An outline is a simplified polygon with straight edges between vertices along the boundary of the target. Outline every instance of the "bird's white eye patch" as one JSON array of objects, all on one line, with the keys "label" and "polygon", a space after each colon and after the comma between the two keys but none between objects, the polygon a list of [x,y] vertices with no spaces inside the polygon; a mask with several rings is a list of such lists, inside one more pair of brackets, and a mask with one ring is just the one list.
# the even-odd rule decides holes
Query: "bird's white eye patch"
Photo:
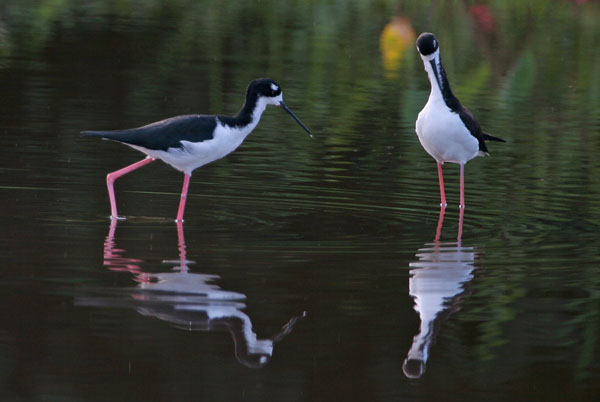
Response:
[{"label": "bird's white eye patch", "polygon": [[279,89],[279,87],[273,83],[271,83],[271,89],[275,92],[277,92]]}]

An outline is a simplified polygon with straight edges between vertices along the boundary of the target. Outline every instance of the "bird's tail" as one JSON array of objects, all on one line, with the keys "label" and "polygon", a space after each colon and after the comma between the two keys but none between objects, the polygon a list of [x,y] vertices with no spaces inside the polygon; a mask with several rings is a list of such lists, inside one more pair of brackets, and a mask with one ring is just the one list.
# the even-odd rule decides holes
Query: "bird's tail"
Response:
[{"label": "bird's tail", "polygon": [[82,131],[79,133],[83,136],[88,136],[103,137],[105,133],[101,131]]},{"label": "bird's tail", "polygon": [[495,141],[502,142],[506,142],[505,140],[491,135],[486,133],[483,133],[483,138],[484,140]]},{"label": "bird's tail", "polygon": [[82,131],[79,133],[83,136],[85,136],[98,137],[107,140],[123,141],[122,136],[121,133],[117,130],[113,130],[115,131]]}]

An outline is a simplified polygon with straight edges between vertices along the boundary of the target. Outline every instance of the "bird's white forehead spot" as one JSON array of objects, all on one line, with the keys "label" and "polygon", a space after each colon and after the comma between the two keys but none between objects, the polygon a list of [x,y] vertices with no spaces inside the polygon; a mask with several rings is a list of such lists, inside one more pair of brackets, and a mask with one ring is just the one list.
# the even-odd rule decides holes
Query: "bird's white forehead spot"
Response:
[{"label": "bird's white forehead spot", "polygon": [[272,83],[271,84],[271,89],[276,92],[277,90],[278,92],[279,88],[276,84]]}]

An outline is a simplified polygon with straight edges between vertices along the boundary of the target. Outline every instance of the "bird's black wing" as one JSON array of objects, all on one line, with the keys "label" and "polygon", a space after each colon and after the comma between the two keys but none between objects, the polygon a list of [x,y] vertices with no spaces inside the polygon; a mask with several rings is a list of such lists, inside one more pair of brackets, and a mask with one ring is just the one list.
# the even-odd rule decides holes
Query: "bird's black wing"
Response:
[{"label": "bird's black wing", "polygon": [[483,133],[483,136],[484,140],[492,141],[505,142],[507,141],[501,138],[497,137],[496,137],[486,133]]},{"label": "bird's black wing", "polygon": [[481,129],[479,125],[471,111],[465,107],[461,105],[460,109],[458,112],[459,116],[471,134],[478,140],[479,146],[479,150],[485,153],[489,153],[488,152],[486,145],[484,141],[484,134]]},{"label": "bird's black wing", "polygon": [[123,130],[103,131],[82,131],[82,135],[94,136],[103,138],[141,147],[152,150],[161,150],[165,151],[171,148],[182,148],[182,141],[187,141],[196,143],[213,139],[214,131],[216,127],[217,123],[215,116],[200,115],[184,115],[167,119],[141,127]]}]

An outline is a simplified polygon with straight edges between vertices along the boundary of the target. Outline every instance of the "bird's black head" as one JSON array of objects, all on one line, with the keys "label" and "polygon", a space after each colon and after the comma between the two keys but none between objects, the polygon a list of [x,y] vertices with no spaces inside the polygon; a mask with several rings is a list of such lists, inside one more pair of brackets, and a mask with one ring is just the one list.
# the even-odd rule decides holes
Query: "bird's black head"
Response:
[{"label": "bird's black head", "polygon": [[282,92],[281,88],[278,83],[271,79],[265,78],[260,78],[251,82],[248,87],[247,91],[247,95],[254,94],[258,97],[274,98],[275,99],[280,98]]},{"label": "bird's black head", "polygon": [[312,133],[310,131],[292,112],[285,104],[283,101],[282,92],[281,88],[278,83],[271,79],[265,78],[260,78],[251,82],[248,87],[246,97],[246,104],[252,105],[252,109],[260,102],[264,102],[265,105],[274,105],[280,107],[284,110],[312,137]]},{"label": "bird's black head", "polygon": [[429,33],[423,33],[416,39],[416,45],[417,49],[421,55],[425,56],[429,56],[438,50],[439,46],[439,42],[433,34]]}]

